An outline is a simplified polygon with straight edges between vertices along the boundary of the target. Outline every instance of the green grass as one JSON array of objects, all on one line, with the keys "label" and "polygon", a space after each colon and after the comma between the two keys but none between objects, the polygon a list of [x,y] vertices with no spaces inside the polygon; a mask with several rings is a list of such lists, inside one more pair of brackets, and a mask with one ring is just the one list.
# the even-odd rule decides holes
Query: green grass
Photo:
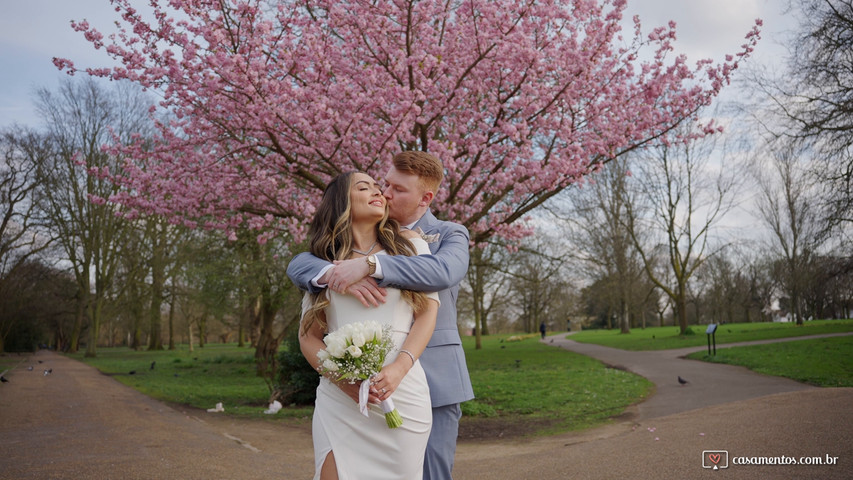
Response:
[{"label": "green grass", "polygon": [[2,353],[0,356],[0,372],[12,369],[25,360],[29,357],[29,353],[24,354],[14,353]]},{"label": "green grass", "polygon": [[[694,333],[680,336],[678,327],[649,327],[645,329],[633,329],[627,334],[621,334],[618,329],[606,330],[587,330],[571,335],[571,339],[580,342],[597,344],[610,347],[634,351],[672,349],[707,345],[706,325],[694,325],[689,328]],[[843,320],[823,320],[806,322],[802,327],[791,323],[755,323],[723,324],[718,326],[715,336],[717,345],[739,342],[853,331],[853,319]]]},{"label": "green grass", "polygon": [[[474,350],[474,338],[463,339],[476,399],[463,404],[464,421],[496,422],[522,433],[553,433],[585,428],[603,423],[622,413],[627,406],[638,402],[650,393],[653,385],[642,377],[606,367],[598,361],[538,342],[538,335],[518,336],[519,341],[507,341],[507,335],[483,338],[483,350]],[[267,405],[269,394],[265,383],[255,375],[251,350],[233,345],[209,344],[203,349],[197,348],[192,353],[184,346],[175,351],[139,352],[124,348],[99,348],[97,358],[84,358],[82,353],[72,355],[142,393],[164,401],[206,409],[222,401],[227,414],[246,417],[286,418],[299,421],[310,419],[311,407],[288,406],[275,416],[261,414]],[[151,361],[157,361],[154,370],[149,369]]]},{"label": "green grass", "polygon": [[[134,351],[128,348],[99,348],[97,358],[85,358],[82,352],[70,356],[93,366],[102,372],[147,395],[165,401],[203,409],[212,408],[221,401],[227,413],[243,416],[268,416],[263,414],[269,403],[269,390],[262,378],[256,375],[252,349],[231,344],[208,344],[203,348],[196,347],[191,353],[185,344],[172,351]],[[282,410],[281,417],[310,418],[311,408],[302,407]],[[149,367],[152,361],[156,362],[154,370]]]},{"label": "green grass", "polygon": [[790,378],[802,382],[824,387],[853,387],[853,336],[845,336],[807,340],[803,340],[745,347],[734,347],[717,350],[716,356],[708,356],[706,351],[693,353],[687,357],[710,362],[730,364],[743,366],[760,373]]},{"label": "green grass", "polygon": [[539,343],[538,334],[518,337],[520,341],[507,341],[509,335],[483,337],[481,350],[474,350],[474,339],[470,337],[462,338],[476,399],[462,404],[464,417],[496,418],[535,425],[534,431],[538,433],[554,433],[585,428],[605,422],[610,418],[621,414],[627,406],[636,403],[648,395],[653,387],[652,383],[637,375],[606,367],[599,361],[562,349]]},{"label": "green grass", "polygon": [[[550,434],[587,428],[607,422],[650,394],[654,386],[642,377],[607,367],[596,360],[539,342],[538,334],[483,337],[481,350],[474,349],[474,337],[464,337],[463,341],[476,398],[463,404],[463,430],[467,424],[474,430],[487,430],[493,427],[524,434]],[[263,415],[269,396],[266,384],[255,373],[252,350],[233,345],[209,344],[190,353],[185,345],[174,351],[138,352],[125,348],[100,348],[97,359],[84,358],[82,353],[71,356],[90,364],[119,381],[157,399],[204,409],[211,408],[218,402],[224,403],[226,414],[306,423],[311,417],[312,407],[288,406],[275,416]],[[693,354],[691,358],[742,365],[760,372],[824,386],[853,386],[853,336],[717,349],[716,358],[707,359],[705,350]],[[635,350],[706,345],[705,333],[680,338],[673,327],[634,330],[629,336],[610,331],[587,331],[571,336],[614,347]],[[731,342],[848,331],[853,331],[853,320],[811,322],[802,327],[786,324],[736,324],[719,326],[717,344]],[[0,357],[0,366],[15,362],[16,357]],[[156,361],[155,369],[150,369],[151,361]]]}]

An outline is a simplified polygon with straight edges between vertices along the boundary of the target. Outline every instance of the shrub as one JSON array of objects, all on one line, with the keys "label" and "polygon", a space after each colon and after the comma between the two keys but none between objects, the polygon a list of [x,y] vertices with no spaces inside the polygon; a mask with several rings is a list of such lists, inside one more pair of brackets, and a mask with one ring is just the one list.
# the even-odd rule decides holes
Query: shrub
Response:
[{"label": "shrub", "polygon": [[320,376],[311,366],[304,357],[301,352],[298,340],[298,328],[294,330],[285,340],[284,347],[278,357],[279,369],[277,380],[277,386],[278,396],[282,404],[310,405],[314,403],[316,396],[316,389],[319,383]]}]

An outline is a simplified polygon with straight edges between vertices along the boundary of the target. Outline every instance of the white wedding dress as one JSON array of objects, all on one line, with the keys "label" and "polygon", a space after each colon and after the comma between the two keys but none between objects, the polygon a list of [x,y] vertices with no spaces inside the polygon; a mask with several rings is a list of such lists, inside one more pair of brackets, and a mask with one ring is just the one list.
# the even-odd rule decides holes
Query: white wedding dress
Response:
[{"label": "white wedding dress", "polygon": [[[359,410],[358,404],[324,376],[318,387],[312,426],[316,472],[314,478],[319,479],[321,466],[330,452],[334,453],[339,479],[344,480],[385,479],[418,480],[422,478],[424,454],[432,423],[432,415],[429,390],[424,372],[419,361],[415,363],[391,397],[403,420],[403,425],[393,430],[387,426],[384,414],[379,405],[369,404],[369,417],[365,417]],[[395,348],[386,358],[386,365],[395,360],[413,322],[412,307],[402,299],[400,290],[388,288],[386,302],[378,307],[365,308],[354,296],[338,294],[327,289],[331,304],[325,310],[328,331],[333,331],[346,324],[374,320],[391,327]],[[430,252],[426,242],[416,237],[412,242],[421,254]],[[438,300],[437,294],[429,294],[430,298]],[[382,250],[378,255],[386,254]]]}]

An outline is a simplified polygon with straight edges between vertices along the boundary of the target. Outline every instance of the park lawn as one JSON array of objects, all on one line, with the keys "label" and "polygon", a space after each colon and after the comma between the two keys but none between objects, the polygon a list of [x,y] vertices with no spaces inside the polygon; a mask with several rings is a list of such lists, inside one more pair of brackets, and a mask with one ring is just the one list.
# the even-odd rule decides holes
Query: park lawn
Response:
[{"label": "park lawn", "polygon": [[[587,330],[572,334],[569,338],[578,342],[591,343],[616,348],[635,351],[672,349],[707,345],[708,337],[705,333],[707,325],[690,325],[688,335],[679,335],[679,328],[674,326],[638,328],[633,329],[627,334],[621,334],[619,329],[603,330]],[[853,319],[821,320],[810,321],[801,326],[791,323],[775,323],[769,322],[757,323],[719,324],[715,334],[716,344],[723,344],[759,340],[823,334],[849,332],[853,331]]]},{"label": "park lawn", "polygon": [[540,343],[538,334],[523,336],[490,336],[482,338],[482,349],[476,351],[474,337],[462,337],[476,399],[462,404],[463,419],[494,418],[500,420],[526,422],[536,434],[549,434],[581,429],[604,423],[623,412],[625,408],[640,401],[650,394],[654,385],[642,377],[620,370],[607,367],[599,361],[556,347]]},{"label": "park lawn", "polygon": [[[483,337],[483,349],[475,350],[473,338],[465,337],[463,341],[476,398],[463,404],[463,423],[476,421],[476,428],[498,425],[525,434],[548,434],[581,429],[604,423],[623,412],[625,408],[642,400],[651,392],[653,385],[642,377],[607,367],[595,360],[538,342],[538,336],[515,336],[519,341],[507,341],[510,335]],[[252,350],[229,344],[209,344],[190,353],[184,344],[174,351],[136,351],[126,348],[99,348],[97,358],[85,358],[82,353],[71,356],[95,367],[119,381],[145,394],[164,401],[203,409],[212,408],[221,401],[227,414],[243,417],[263,417],[302,422],[311,418],[312,406],[287,406],[276,415],[263,415],[270,395],[265,382],[255,375]],[[152,361],[156,362],[154,370],[149,369]]]},{"label": "park lawn", "polygon": [[[82,352],[70,356],[93,366],[105,374],[151,397],[168,402],[203,409],[214,408],[216,404],[221,402],[226,412],[243,416],[268,416],[261,413],[268,407],[270,394],[265,381],[255,374],[254,351],[247,347],[239,347],[235,344],[207,344],[204,348],[196,347],[190,352],[187,345],[180,345],[173,351],[135,351],[125,347],[99,348],[95,358],[85,358]],[[310,407],[282,410],[282,417],[310,418]],[[154,369],[149,366],[156,361]]]},{"label": "park lawn", "polygon": [[29,358],[29,354],[11,353],[7,353],[0,354],[0,372],[13,369],[25,360]]},{"label": "park lawn", "polygon": [[769,375],[780,376],[822,387],[853,387],[853,336],[844,336],[805,340],[801,340],[769,344],[718,349],[716,355],[708,355],[706,351],[692,353],[688,358],[712,362],[744,366],[754,371]]}]

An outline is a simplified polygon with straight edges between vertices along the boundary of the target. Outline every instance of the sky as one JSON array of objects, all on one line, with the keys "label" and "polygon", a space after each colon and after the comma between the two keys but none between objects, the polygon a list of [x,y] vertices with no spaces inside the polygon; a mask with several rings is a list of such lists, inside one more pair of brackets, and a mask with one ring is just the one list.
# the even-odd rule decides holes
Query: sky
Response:
[{"label": "sky", "polygon": [[[97,51],[78,33],[71,29],[70,20],[86,20],[105,31],[109,30],[116,16],[108,0],[0,0],[0,128],[16,123],[37,128],[39,120],[32,103],[37,88],[55,89],[64,75],[52,63],[52,57],[70,58],[79,66],[109,66],[109,59],[103,51]],[[791,21],[782,14],[787,0],[628,0],[627,20],[635,14],[640,15],[644,33],[673,19],[677,24],[678,39],[675,49],[686,54],[691,61],[706,58],[721,60],[726,53],[737,52],[756,17],[764,20],[762,40],[750,62],[771,63],[785,51],[780,47],[784,32],[791,28]],[[149,0],[138,0],[141,7]]]}]

